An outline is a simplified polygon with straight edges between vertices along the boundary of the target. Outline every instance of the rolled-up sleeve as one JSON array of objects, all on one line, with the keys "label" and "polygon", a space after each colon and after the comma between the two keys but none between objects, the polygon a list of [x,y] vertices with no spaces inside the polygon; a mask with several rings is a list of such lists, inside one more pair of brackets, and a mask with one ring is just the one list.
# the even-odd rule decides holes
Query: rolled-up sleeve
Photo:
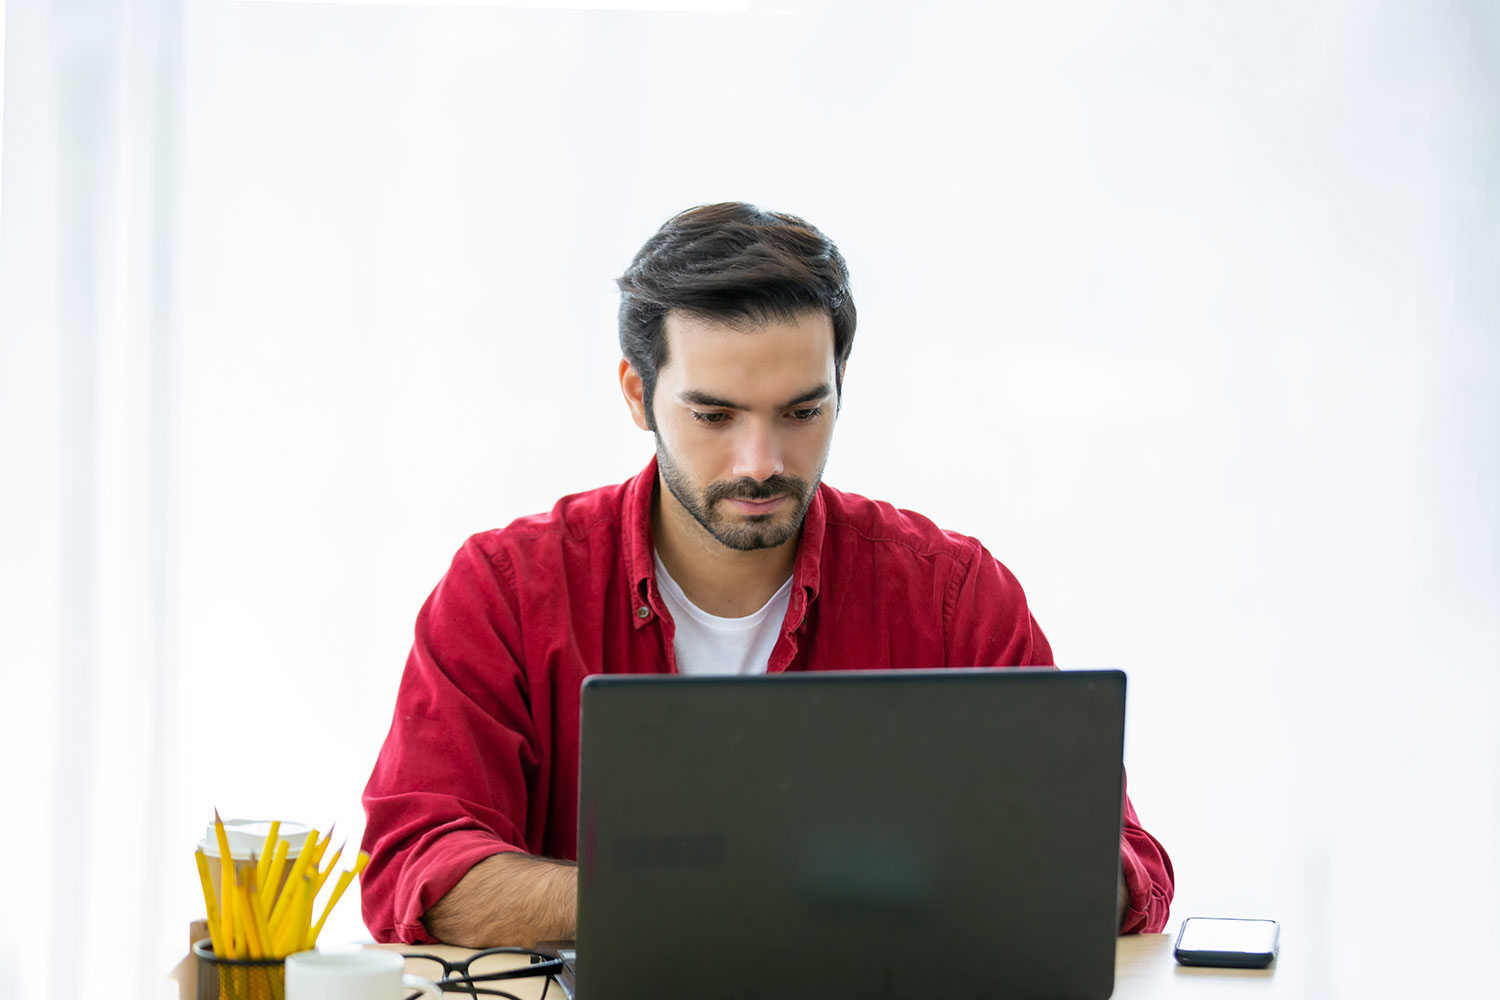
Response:
[{"label": "rolled-up sleeve", "polygon": [[1129,895],[1120,930],[1120,934],[1161,933],[1167,922],[1174,889],[1174,874],[1170,859],[1160,843],[1142,827],[1127,792],[1124,798],[1124,807],[1121,852],[1122,871]]},{"label": "rolled-up sleeve", "polygon": [[381,942],[431,942],[421,917],[478,862],[494,854],[524,850],[529,795],[540,757],[520,656],[520,620],[508,568],[470,538],[418,615],[414,642],[399,688],[392,724],[363,795],[367,822],[362,845],[371,858],[361,880],[362,912],[370,933]]}]

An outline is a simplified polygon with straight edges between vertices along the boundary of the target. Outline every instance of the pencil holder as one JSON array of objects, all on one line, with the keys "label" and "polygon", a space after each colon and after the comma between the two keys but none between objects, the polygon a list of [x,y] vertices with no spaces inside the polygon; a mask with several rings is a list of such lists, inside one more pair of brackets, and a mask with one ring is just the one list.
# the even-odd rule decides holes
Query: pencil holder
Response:
[{"label": "pencil holder", "polygon": [[192,950],[197,959],[197,1000],[284,1000],[284,959],[238,959],[222,958],[214,954],[211,939],[205,938],[194,943]]}]

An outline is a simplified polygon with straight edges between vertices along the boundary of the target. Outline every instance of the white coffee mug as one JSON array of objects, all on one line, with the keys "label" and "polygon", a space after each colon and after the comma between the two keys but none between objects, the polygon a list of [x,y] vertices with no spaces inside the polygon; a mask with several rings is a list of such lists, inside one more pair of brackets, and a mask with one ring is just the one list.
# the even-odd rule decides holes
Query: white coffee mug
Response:
[{"label": "white coffee mug", "polygon": [[376,949],[365,949],[357,951],[335,952],[308,951],[291,954],[285,961],[285,1000],[402,1000],[412,990],[418,990],[434,1000],[442,1000],[443,994],[438,985],[426,979],[404,973],[405,960],[398,952]]}]

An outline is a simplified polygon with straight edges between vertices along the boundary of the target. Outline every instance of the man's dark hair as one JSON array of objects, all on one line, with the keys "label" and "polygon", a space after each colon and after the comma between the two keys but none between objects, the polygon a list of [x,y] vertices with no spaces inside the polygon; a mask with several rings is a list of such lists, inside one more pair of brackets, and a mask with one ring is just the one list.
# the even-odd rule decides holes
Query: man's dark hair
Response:
[{"label": "man's dark hair", "polygon": [[833,321],[836,387],[841,397],[842,376],[855,333],[856,317],[846,264],[834,243],[816,228],[796,216],[766,211],[750,204],[731,202],[694,207],[671,218],[642,247],[617,283],[621,291],[618,325],[621,351],[642,378],[648,426],[655,429],[652,407],[658,370],[668,361],[663,325],[666,314],[673,309],[722,322],[763,324],[773,320],[790,320],[808,310],[826,311]]}]

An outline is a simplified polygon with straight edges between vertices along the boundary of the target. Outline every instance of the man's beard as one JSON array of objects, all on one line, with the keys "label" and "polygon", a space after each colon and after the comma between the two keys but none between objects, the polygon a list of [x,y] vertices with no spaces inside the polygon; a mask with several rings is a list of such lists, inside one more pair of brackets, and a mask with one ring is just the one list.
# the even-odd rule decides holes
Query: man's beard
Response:
[{"label": "man's beard", "polygon": [[[733,481],[712,483],[698,496],[657,435],[658,465],[663,481],[681,506],[717,541],[729,548],[740,551],[748,551],[778,547],[793,538],[800,529],[821,477],[821,468],[812,483],[799,477],[774,475],[763,481],[746,478]],[[781,512],[743,516],[733,522],[720,511],[719,502],[726,499],[764,500],[783,495],[789,496],[796,504],[795,514],[783,521]]]}]

